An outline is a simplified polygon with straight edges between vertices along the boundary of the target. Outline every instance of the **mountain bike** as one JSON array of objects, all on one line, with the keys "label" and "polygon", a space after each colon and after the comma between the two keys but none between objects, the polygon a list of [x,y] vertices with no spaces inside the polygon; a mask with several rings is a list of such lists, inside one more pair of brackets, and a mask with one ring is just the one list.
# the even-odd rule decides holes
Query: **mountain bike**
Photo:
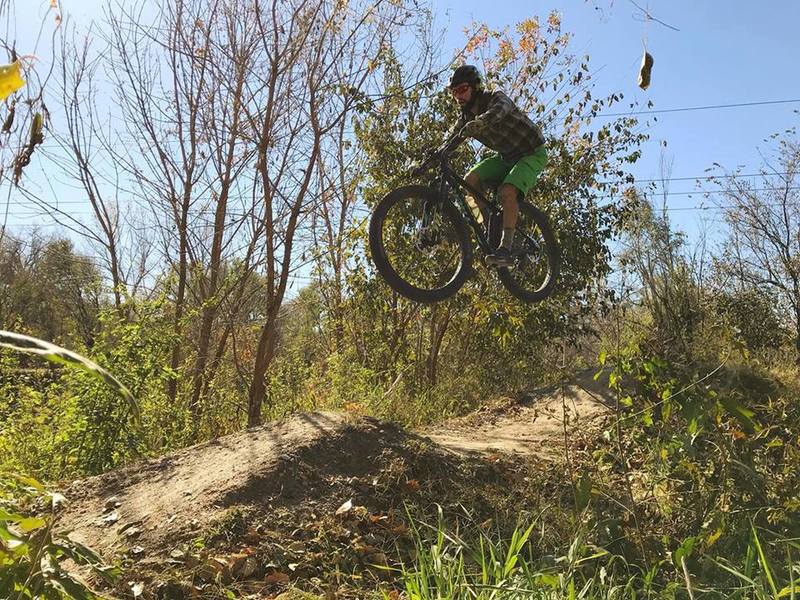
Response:
[{"label": "mountain bike", "polygon": [[[451,154],[463,140],[457,137],[446,142],[410,171],[411,177],[418,177],[435,166],[439,169],[432,186],[408,185],[393,190],[378,202],[371,215],[369,226],[370,251],[377,270],[389,285],[401,295],[420,303],[433,303],[453,296],[473,273],[473,246],[468,227],[472,229],[479,249],[485,257],[497,248],[502,230],[502,210],[496,197],[490,198],[473,188],[451,168],[449,160]],[[497,277],[513,296],[527,302],[537,302],[549,296],[553,291],[559,271],[560,259],[556,240],[546,214],[520,197],[519,202],[519,216],[511,252],[514,259],[513,266],[496,268]],[[482,201],[487,208],[488,218],[481,224],[465,198],[465,191]]]}]

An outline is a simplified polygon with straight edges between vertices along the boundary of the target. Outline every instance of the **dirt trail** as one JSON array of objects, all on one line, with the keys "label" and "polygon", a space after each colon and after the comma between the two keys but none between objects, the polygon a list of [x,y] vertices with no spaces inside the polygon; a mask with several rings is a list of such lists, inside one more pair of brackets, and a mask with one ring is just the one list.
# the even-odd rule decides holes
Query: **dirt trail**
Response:
[{"label": "dirt trail", "polygon": [[88,544],[107,556],[122,554],[141,560],[164,558],[179,542],[189,540],[234,508],[242,508],[273,517],[281,508],[311,510],[319,514],[332,514],[349,499],[377,513],[398,505],[404,493],[421,493],[414,482],[422,481],[432,498],[456,485],[470,485],[470,477],[483,477],[486,482],[497,476],[486,470],[486,454],[531,455],[551,462],[563,455],[565,407],[572,441],[578,436],[590,437],[595,428],[587,426],[606,413],[600,388],[587,375],[568,387],[542,390],[415,433],[375,419],[331,413],[304,414],[185,449],[156,460],[144,462],[72,484],[64,493],[71,502],[58,523],[77,541]]},{"label": "dirt trail", "polygon": [[565,421],[571,437],[578,435],[590,436],[592,429],[582,427],[591,423],[605,415],[612,401],[608,394],[608,389],[596,383],[588,372],[569,385],[552,387],[536,391],[516,400],[509,400],[496,406],[485,408],[465,417],[445,422],[427,430],[425,434],[436,443],[460,453],[510,453],[535,456],[547,460],[557,460],[563,455],[564,445]]}]

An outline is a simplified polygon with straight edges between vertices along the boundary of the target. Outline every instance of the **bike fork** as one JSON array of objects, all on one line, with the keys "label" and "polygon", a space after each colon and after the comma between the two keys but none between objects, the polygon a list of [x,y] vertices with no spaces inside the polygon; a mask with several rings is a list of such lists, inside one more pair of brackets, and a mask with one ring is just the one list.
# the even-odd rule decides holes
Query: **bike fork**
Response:
[{"label": "bike fork", "polygon": [[423,204],[422,215],[417,235],[416,245],[418,249],[423,250],[438,244],[438,239],[437,232],[432,228],[436,215],[439,201],[433,201],[426,199]]}]

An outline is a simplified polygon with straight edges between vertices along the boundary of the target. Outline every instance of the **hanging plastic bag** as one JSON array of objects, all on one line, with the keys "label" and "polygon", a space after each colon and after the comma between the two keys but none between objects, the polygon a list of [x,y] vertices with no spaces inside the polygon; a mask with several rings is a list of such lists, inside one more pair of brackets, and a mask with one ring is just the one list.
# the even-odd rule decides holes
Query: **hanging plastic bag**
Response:
[{"label": "hanging plastic bag", "polygon": [[645,50],[644,50],[638,78],[638,85],[641,89],[645,90],[649,87],[651,79],[651,72],[654,61],[652,56]]}]

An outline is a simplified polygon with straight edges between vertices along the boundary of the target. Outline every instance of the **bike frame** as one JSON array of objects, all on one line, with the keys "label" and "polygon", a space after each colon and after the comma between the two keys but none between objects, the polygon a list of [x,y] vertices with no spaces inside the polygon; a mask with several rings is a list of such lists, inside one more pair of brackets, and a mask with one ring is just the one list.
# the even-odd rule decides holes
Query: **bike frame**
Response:
[{"label": "bike frame", "polygon": [[[479,246],[484,253],[490,253],[494,250],[490,246],[486,233],[487,229],[479,223],[472,213],[465,198],[465,192],[482,201],[489,211],[489,218],[493,219],[502,212],[495,203],[478,190],[472,187],[452,169],[445,154],[439,160],[439,173],[436,179],[435,189],[438,189],[438,196],[441,202],[449,201],[455,203],[461,215],[472,228]],[[431,207],[426,206],[423,210],[423,224],[427,224],[433,218],[433,214],[428,212]],[[456,204],[453,200],[460,201]]]}]

